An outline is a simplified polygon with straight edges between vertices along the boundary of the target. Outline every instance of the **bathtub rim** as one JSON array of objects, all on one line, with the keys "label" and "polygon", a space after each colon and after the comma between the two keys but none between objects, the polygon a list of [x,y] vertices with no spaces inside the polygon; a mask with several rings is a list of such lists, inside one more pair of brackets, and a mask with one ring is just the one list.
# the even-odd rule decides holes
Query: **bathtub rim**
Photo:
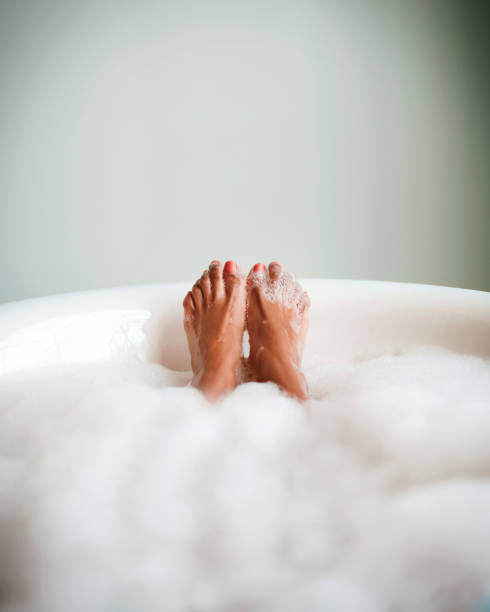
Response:
[{"label": "bathtub rim", "polygon": [[[322,343],[330,345],[325,353],[329,358],[354,359],[396,350],[407,343],[438,346],[459,352],[490,358],[490,293],[476,290],[424,284],[344,279],[317,279],[299,279],[312,296],[311,325],[305,353],[322,354]],[[18,334],[29,333],[37,327],[79,317],[94,336],[90,323],[102,315],[122,331],[125,322],[124,317],[132,312],[147,313],[151,326],[140,324],[151,346],[146,360],[159,363],[171,369],[182,370],[189,368],[187,347],[182,322],[182,300],[193,282],[172,282],[168,283],[137,285],[73,292],[9,302],[0,306],[0,352],[5,344],[18,342]],[[68,348],[69,339],[62,339],[62,344]],[[168,347],[167,353],[161,348],[165,343]]]}]

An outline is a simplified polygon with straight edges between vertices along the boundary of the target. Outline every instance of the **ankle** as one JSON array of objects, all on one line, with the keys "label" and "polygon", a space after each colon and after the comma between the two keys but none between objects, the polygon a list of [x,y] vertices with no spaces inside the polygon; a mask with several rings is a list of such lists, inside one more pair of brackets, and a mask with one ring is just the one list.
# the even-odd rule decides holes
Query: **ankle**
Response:
[{"label": "ankle", "polygon": [[308,389],[305,377],[301,370],[299,357],[288,359],[274,353],[271,353],[265,349],[257,351],[251,352],[249,362],[249,367],[255,374],[255,380],[258,382],[273,382],[288,393],[300,399],[308,399]]},{"label": "ankle", "polygon": [[194,374],[193,385],[204,393],[209,400],[213,401],[225,393],[234,389],[238,384],[238,368],[239,364],[232,362],[222,363],[216,366],[209,364],[204,367],[199,371]]}]

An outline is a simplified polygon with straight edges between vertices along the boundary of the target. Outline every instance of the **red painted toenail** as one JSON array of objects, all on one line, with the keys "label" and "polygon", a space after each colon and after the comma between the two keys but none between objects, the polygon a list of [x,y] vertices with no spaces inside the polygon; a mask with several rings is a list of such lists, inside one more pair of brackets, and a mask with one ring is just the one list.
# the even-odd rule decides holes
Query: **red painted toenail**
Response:
[{"label": "red painted toenail", "polygon": [[236,270],[237,265],[236,262],[232,261],[227,261],[224,268],[225,272],[229,274],[233,274]]},{"label": "red painted toenail", "polygon": [[262,263],[256,263],[253,268],[254,273],[255,272],[258,272],[265,271],[266,268],[264,264]]}]

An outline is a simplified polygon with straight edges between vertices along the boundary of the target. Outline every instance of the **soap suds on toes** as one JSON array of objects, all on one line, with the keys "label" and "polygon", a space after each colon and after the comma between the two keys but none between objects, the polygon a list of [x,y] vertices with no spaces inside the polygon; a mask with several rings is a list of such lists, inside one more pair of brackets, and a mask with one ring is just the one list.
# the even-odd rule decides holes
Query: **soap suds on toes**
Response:
[{"label": "soap suds on toes", "polygon": [[267,270],[263,264],[256,264],[249,274],[247,280],[247,288],[248,292],[246,318],[250,344],[248,364],[254,375],[253,379],[259,382],[273,382],[294,397],[303,400],[308,397],[308,387],[301,367],[303,351],[309,322],[308,311],[310,303],[307,294],[298,282],[276,262],[271,262]]}]

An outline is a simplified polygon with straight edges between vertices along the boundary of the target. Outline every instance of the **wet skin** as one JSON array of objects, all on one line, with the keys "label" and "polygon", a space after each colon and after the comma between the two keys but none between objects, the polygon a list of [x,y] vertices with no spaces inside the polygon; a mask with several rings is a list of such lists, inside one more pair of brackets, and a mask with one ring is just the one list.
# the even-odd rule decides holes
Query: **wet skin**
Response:
[{"label": "wet skin", "polygon": [[[236,262],[228,261],[223,267],[219,261],[213,261],[186,295],[184,301],[184,325],[187,336],[193,373],[193,385],[198,388],[212,401],[232,390],[243,380],[275,383],[286,392],[300,399],[307,398],[307,385],[301,369],[301,359],[308,326],[308,309],[310,304],[308,296],[290,274],[283,272],[279,263],[272,262],[267,269],[263,264],[256,264],[246,279]],[[250,355],[246,361],[242,354],[244,328],[248,329],[250,344]]]}]

